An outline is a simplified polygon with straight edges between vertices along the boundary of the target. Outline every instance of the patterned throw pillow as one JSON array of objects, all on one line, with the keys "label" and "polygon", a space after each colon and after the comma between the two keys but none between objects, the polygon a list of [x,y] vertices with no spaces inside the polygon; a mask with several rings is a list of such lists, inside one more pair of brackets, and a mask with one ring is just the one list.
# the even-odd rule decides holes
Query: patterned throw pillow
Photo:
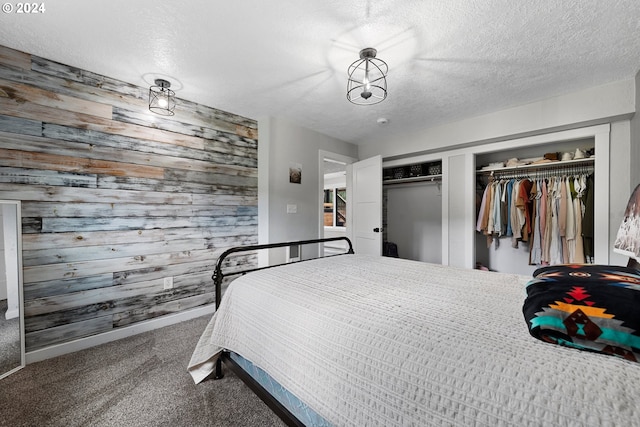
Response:
[{"label": "patterned throw pillow", "polygon": [[640,271],[628,267],[596,265],[561,265],[543,267],[535,271],[527,286],[527,296],[524,303],[523,312],[527,325],[532,336],[544,341],[569,347],[613,355],[635,362],[640,361]]}]

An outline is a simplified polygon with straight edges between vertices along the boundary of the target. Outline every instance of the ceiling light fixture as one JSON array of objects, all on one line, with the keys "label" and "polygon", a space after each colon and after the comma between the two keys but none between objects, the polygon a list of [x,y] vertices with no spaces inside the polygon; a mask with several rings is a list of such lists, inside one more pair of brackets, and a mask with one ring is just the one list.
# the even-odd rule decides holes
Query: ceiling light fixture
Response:
[{"label": "ceiling light fixture", "polygon": [[168,116],[174,115],[174,109],[176,105],[175,92],[169,89],[171,85],[167,80],[161,79],[155,79],[155,86],[151,86],[149,90],[149,110],[157,114]]},{"label": "ceiling light fixture", "polygon": [[376,104],[384,100],[387,95],[387,87],[386,76],[388,71],[388,67],[386,63],[380,59],[376,58],[377,50],[373,48],[365,48],[360,51],[360,59],[351,64],[348,70],[348,74],[347,99],[354,104],[363,105],[371,105]]}]

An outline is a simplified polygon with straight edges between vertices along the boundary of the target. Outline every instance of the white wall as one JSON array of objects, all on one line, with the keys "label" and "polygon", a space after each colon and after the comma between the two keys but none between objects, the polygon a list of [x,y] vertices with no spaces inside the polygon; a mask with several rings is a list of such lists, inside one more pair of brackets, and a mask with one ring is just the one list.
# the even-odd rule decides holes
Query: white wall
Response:
[{"label": "white wall", "polygon": [[442,197],[441,184],[427,182],[423,183],[394,185],[387,186],[387,213],[386,230],[388,242],[397,243],[399,258],[416,260],[425,262],[442,263]]},{"label": "white wall", "polygon": [[[259,172],[258,182],[259,234],[259,243],[268,243],[306,239],[313,239],[318,237],[320,221],[322,212],[319,191],[322,186],[320,181],[319,159],[320,151],[324,151],[355,158],[357,154],[357,147],[353,145],[298,126],[284,119],[270,117],[259,120],[258,168]],[[289,182],[289,163],[302,164],[302,175],[301,184],[293,184]],[[269,263],[284,262],[284,252],[270,254]],[[296,205],[297,214],[287,214],[287,205]],[[268,262],[264,258],[259,262]]]},{"label": "white wall", "polygon": [[359,148],[359,154],[362,159],[380,154],[384,159],[411,154],[421,154],[428,151],[447,150],[467,145],[517,138],[555,131],[612,122],[630,118],[635,111],[635,79],[627,79],[608,84],[554,97],[492,113],[470,118],[417,132],[394,137],[392,144],[388,139],[372,140]]},{"label": "white wall", "polygon": [[467,158],[467,154],[454,154],[443,159],[443,164],[447,165],[443,170],[443,180],[447,181],[446,191],[447,189],[446,220],[442,222],[448,230],[448,245],[444,247],[447,254],[447,261],[448,265],[463,267],[471,267],[473,263],[473,255],[469,249],[468,240],[470,221],[468,213],[468,207],[470,202],[466,196],[468,194],[471,187],[468,176]]},{"label": "white wall", "polygon": [[610,136],[609,183],[609,235],[610,263],[617,265],[626,265],[628,258],[612,251],[618,229],[622,221],[627,204],[632,190],[635,186],[632,175],[637,174],[638,164],[632,161],[631,124],[629,120],[626,120],[612,123]]},{"label": "white wall", "polygon": [[[632,167],[631,168],[630,186],[629,193],[632,192],[636,185],[640,184],[640,115],[635,114],[631,120],[630,126],[631,128],[631,152],[630,159]],[[635,93],[636,105],[640,104],[640,72],[637,72],[635,79]]]}]

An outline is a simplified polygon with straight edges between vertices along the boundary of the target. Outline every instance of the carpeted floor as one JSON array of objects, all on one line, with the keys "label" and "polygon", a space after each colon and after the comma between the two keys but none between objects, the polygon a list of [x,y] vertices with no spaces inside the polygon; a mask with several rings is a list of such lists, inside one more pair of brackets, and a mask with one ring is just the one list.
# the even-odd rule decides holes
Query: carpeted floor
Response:
[{"label": "carpeted floor", "polygon": [[7,309],[7,300],[0,300],[0,374],[11,370],[19,366],[21,361],[20,346],[20,332],[19,317],[8,320],[5,317]]},{"label": "carpeted floor", "polygon": [[194,347],[210,317],[206,316],[71,354],[32,364],[0,381],[0,426],[190,426],[281,426],[285,425],[229,370],[222,380],[208,380],[198,385],[194,384],[186,368]]}]

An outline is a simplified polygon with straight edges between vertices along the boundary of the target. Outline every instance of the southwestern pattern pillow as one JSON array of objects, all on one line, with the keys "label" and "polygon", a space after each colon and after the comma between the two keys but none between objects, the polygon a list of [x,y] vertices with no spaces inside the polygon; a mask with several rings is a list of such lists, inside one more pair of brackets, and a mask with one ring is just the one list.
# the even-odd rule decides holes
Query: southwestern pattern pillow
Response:
[{"label": "southwestern pattern pillow", "polygon": [[618,356],[636,362],[640,361],[640,271],[628,267],[596,265],[557,265],[543,267],[536,270],[526,287],[527,295],[523,308],[523,313],[532,336],[547,342],[580,349]]}]

